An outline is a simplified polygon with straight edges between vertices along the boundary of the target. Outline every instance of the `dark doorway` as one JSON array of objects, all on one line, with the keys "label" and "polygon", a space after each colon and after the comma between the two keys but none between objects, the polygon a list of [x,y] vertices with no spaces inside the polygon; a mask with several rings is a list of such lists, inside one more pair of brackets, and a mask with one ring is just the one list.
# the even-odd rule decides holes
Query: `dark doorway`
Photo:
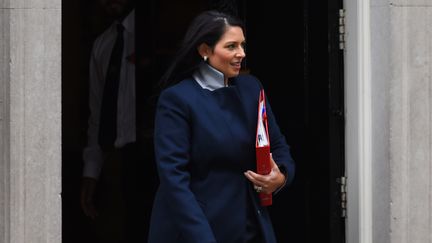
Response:
[{"label": "dark doorway", "polygon": [[283,193],[277,196],[274,205],[270,208],[279,242],[325,242],[338,243],[345,242],[345,227],[340,206],[340,178],[344,173],[344,124],[342,115],[343,107],[343,52],[339,48],[339,10],[342,6],[339,0],[316,1],[304,0],[290,3],[288,8],[277,1],[263,2],[248,1],[246,9],[247,41],[247,64],[250,71],[262,80],[281,128],[285,134],[292,151],[297,166],[295,182]]},{"label": "dark doorway", "polygon": [[[137,94],[137,117],[138,131],[147,134],[151,129],[154,100],[154,86],[170,60],[190,20],[201,10],[218,6],[235,12],[246,23],[247,54],[246,69],[260,79],[266,90],[279,124],[289,143],[297,166],[296,177],[292,185],[276,196],[270,210],[278,242],[313,243],[318,242],[345,243],[345,225],[341,210],[340,179],[344,174],[343,73],[343,51],[339,49],[339,10],[342,6],[342,0],[313,1],[309,0],[290,2],[288,7],[278,1],[210,1],[195,0],[185,1],[138,1],[136,12]],[[82,150],[85,145],[88,109],[88,58],[93,40],[105,25],[95,17],[95,1],[63,1],[63,104],[63,178],[63,242],[121,242],[121,233],[115,230],[122,225],[118,220],[122,214],[120,208],[110,221],[95,223],[83,215],[79,205],[80,183],[82,172]],[[151,192],[145,195],[152,200]],[[148,166],[149,170],[154,172],[154,167]],[[114,209],[122,205],[112,205]]]}]

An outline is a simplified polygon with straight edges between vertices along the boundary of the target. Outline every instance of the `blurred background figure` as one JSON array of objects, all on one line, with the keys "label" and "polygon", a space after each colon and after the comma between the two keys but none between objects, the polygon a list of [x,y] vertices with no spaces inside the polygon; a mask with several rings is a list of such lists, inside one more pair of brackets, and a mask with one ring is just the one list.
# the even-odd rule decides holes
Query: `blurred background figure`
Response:
[{"label": "blurred background figure", "polygon": [[136,110],[135,71],[135,17],[134,2],[130,0],[100,0],[99,2],[105,20],[110,23],[109,27],[97,37],[93,44],[90,57],[89,72],[89,114],[87,134],[87,144],[83,152],[84,167],[82,176],[81,197],[81,207],[85,214],[96,223],[95,229],[105,233],[116,232],[115,237],[110,237],[105,241],[126,242],[136,242],[146,238],[142,231],[143,209],[139,178],[144,168],[140,166],[143,162],[137,154]]}]

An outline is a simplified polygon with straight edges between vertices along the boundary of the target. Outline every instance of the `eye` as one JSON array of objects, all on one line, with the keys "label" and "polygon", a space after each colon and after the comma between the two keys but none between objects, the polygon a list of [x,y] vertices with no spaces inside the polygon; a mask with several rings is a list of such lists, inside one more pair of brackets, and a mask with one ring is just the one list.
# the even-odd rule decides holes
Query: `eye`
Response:
[{"label": "eye", "polygon": [[227,45],[227,48],[231,50],[233,50],[237,47],[236,46],[235,44],[231,44]]}]

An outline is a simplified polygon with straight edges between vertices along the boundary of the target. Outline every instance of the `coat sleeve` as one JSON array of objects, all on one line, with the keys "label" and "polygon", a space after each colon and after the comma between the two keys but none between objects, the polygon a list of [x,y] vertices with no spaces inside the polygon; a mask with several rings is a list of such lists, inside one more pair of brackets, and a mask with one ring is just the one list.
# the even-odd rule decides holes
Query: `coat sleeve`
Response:
[{"label": "coat sleeve", "polygon": [[87,140],[87,144],[83,152],[84,167],[83,172],[83,176],[98,179],[103,165],[102,152],[99,146],[98,142],[99,122],[104,82],[101,65],[97,60],[101,58],[96,55],[96,49],[100,46],[101,39],[98,39],[93,46],[90,58],[89,74],[89,106],[90,114],[88,120]]},{"label": "coat sleeve", "polygon": [[155,150],[156,160],[160,181],[160,189],[169,205],[169,210],[172,215],[172,219],[182,233],[182,237],[188,240],[187,242],[205,243],[216,242],[215,238],[209,223],[203,211],[199,205],[193,193],[190,189],[190,174],[188,170],[188,164],[190,159],[191,141],[191,122],[188,107],[180,95],[171,89],[167,89],[159,96],[155,122]]},{"label": "coat sleeve", "polygon": [[[286,178],[285,184],[277,190],[274,194],[278,192],[284,187],[292,182],[294,178],[295,174],[295,164],[290,152],[290,148],[286,141],[284,134],[280,130],[270,104],[267,94],[266,95],[266,111],[268,120],[268,124],[270,141],[270,148],[273,158],[278,165],[281,171],[285,174]],[[248,78],[249,77],[255,80],[257,84],[256,89],[256,99],[258,102],[259,90],[264,89],[264,88],[261,82],[255,77],[249,74]]]},{"label": "coat sleeve", "polygon": [[287,176],[285,185],[289,185],[293,181],[295,172],[295,165],[290,152],[290,148],[286,141],[285,136],[281,132],[276,120],[275,116],[272,111],[271,106],[266,95],[266,109],[268,120],[269,133],[270,141],[270,147],[273,158],[280,168],[283,173]]}]

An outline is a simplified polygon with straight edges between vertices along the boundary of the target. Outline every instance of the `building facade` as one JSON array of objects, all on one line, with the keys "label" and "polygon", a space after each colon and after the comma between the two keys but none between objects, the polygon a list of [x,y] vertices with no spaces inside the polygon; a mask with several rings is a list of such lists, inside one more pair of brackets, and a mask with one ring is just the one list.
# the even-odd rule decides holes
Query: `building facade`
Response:
[{"label": "building facade", "polygon": [[[344,2],[346,19],[345,77],[346,157],[347,195],[346,241],[350,243],[379,243],[432,242],[432,85],[432,2],[425,0],[348,0]],[[0,243],[49,242],[61,242],[61,60],[61,0],[0,0],[0,193]]]},{"label": "building facade", "polygon": [[1,0],[0,6],[0,148],[0,242],[61,242],[61,1],[57,0],[12,0]]}]

